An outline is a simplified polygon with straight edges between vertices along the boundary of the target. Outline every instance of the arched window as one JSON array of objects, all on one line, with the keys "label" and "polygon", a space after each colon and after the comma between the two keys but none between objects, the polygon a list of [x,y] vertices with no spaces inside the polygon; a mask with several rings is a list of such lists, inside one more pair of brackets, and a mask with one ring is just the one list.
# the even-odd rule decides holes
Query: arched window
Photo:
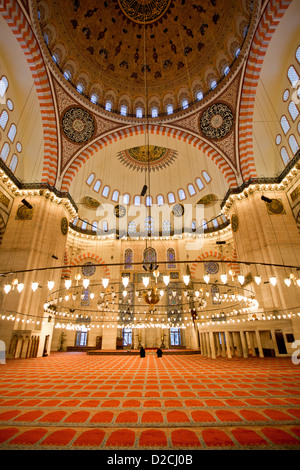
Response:
[{"label": "arched window", "polygon": [[107,100],[105,104],[105,110],[110,111],[112,110],[112,102],[108,100]]},{"label": "arched window", "polygon": [[293,121],[295,121],[299,114],[299,111],[297,107],[293,101],[292,100],[289,104],[288,109],[291,117]]},{"label": "arched window", "polygon": [[90,99],[91,102],[95,104],[98,102],[98,98],[97,94],[93,93],[92,92]]},{"label": "arched window", "polygon": [[296,140],[295,136],[292,134],[291,136],[290,134],[289,140],[289,144],[293,154],[295,155],[298,150],[299,150],[299,146],[297,141]]},{"label": "arched window", "polygon": [[204,187],[202,180],[199,178],[196,179],[196,183],[197,185],[199,190],[202,190]]},{"label": "arched window", "polygon": [[152,118],[154,118],[158,117],[158,109],[157,107],[153,107],[151,110],[151,114]]},{"label": "arched window", "polygon": [[183,99],[181,103],[181,105],[183,109],[187,109],[189,105],[188,101],[187,99]]},{"label": "arched window", "polygon": [[10,127],[10,128],[7,135],[8,135],[9,140],[13,143],[16,135],[17,129],[15,124],[12,124]]},{"label": "arched window", "polygon": [[225,76],[229,73],[230,69],[228,65],[224,67],[223,72],[223,73]]},{"label": "arched window", "polygon": [[212,90],[216,88],[217,86],[217,82],[214,78],[210,83],[210,87]]},{"label": "arched window", "polygon": [[166,111],[167,109],[167,114],[169,115],[173,113],[173,106],[174,105],[170,104],[168,106],[167,104]]},{"label": "arched window", "polygon": [[149,247],[144,250],[143,259],[144,259],[144,263],[156,263],[157,261],[157,255],[155,249],[151,247]]},{"label": "arched window", "polygon": [[219,225],[217,220],[215,217],[212,222],[214,227],[217,228],[218,228],[218,224]]},{"label": "arched window", "polygon": [[0,117],[0,125],[3,130],[5,130],[6,124],[7,126],[8,118],[8,114],[6,110],[3,110]]},{"label": "arched window", "polygon": [[280,121],[281,125],[282,128],[284,133],[287,134],[290,128],[290,126],[286,117],[286,116],[283,115]]},{"label": "arched window", "polygon": [[114,191],[112,195],[112,199],[114,202],[118,202],[119,198],[119,191],[115,190]]},{"label": "arched window", "polygon": [[122,116],[126,116],[127,114],[127,107],[126,105],[122,105],[120,108],[120,113]]},{"label": "arched window", "polygon": [[188,186],[188,190],[191,197],[192,196],[196,193],[194,186],[191,184],[189,184]]},{"label": "arched window", "polygon": [[202,231],[207,230],[208,226],[207,225],[207,220],[205,219],[203,219],[201,224],[201,228],[204,230]]},{"label": "arched window", "polygon": [[165,220],[163,223],[162,231],[163,235],[168,236],[171,234],[171,222],[169,220]]},{"label": "arched window", "polygon": [[157,204],[159,205],[163,205],[164,203],[164,199],[162,195],[158,195],[157,198]]},{"label": "arched window", "polygon": [[76,89],[79,93],[83,93],[84,89],[84,86],[80,83],[78,83]]},{"label": "arched window", "polygon": [[299,64],[300,64],[300,47],[299,45],[296,51],[296,55],[295,53],[296,57],[296,58]]},{"label": "arched window", "polygon": [[198,101],[202,100],[203,98],[203,92],[199,90],[196,94],[196,97]]},{"label": "arched window", "polygon": [[146,199],[146,206],[152,206],[152,197],[151,196],[147,196]]},{"label": "arched window", "polygon": [[140,196],[136,195],[134,198],[134,205],[139,206],[140,206],[141,202],[141,200]]},{"label": "arched window", "polygon": [[168,269],[174,269],[176,268],[175,259],[175,250],[173,248],[169,248],[167,251],[167,252]]},{"label": "arched window", "polygon": [[97,221],[93,221],[92,225],[92,229],[93,231],[97,231],[97,225],[98,227]]},{"label": "arched window", "polygon": [[102,228],[104,232],[107,232],[108,230],[108,223],[105,219],[102,224]]},{"label": "arched window", "polygon": [[57,64],[58,64],[59,60],[59,59],[56,53],[55,52],[52,56],[53,61]]},{"label": "arched window", "polygon": [[103,197],[107,198],[109,193],[109,186],[105,186],[103,189],[102,194]]},{"label": "arched window", "polygon": [[99,192],[100,187],[101,185],[101,181],[99,180],[98,179],[95,183],[94,188],[93,186],[94,191]]},{"label": "arched window", "polygon": [[287,151],[285,147],[282,147],[280,152],[281,154],[281,155],[284,165],[287,165],[289,161],[289,156]]},{"label": "arched window", "polygon": [[129,204],[130,199],[130,195],[127,193],[123,195],[123,203],[127,205],[128,204]]},{"label": "arched window", "polygon": [[145,218],[145,229],[146,233],[154,233],[154,218],[149,216]]},{"label": "arched window", "polygon": [[133,260],[133,251],[130,249],[126,249],[124,255],[124,269],[132,269],[133,265],[132,266]]},{"label": "arched window", "polygon": [[143,116],[143,108],[139,107],[137,107],[136,110],[136,117],[138,118],[142,118]]},{"label": "arched window", "polygon": [[211,177],[209,175],[206,171],[203,171],[202,174],[206,182],[209,183],[211,181]]},{"label": "arched window", "polygon": [[70,71],[66,70],[65,70],[63,74],[63,75],[66,80],[70,80],[71,79],[71,75]]},{"label": "arched window", "polygon": [[128,233],[131,237],[132,236],[136,235],[136,225],[134,221],[130,221],[128,225]]},{"label": "arched window", "polygon": [[168,200],[170,204],[175,203],[175,197],[173,193],[168,193]]},{"label": "arched window", "polygon": [[290,66],[288,70],[288,78],[291,84],[293,85],[299,80],[299,76],[297,72],[294,67],[295,66]]},{"label": "arched window", "polygon": [[235,57],[239,57],[238,56],[240,53],[240,49],[238,46],[235,51]]},{"label": "arched window", "polygon": [[8,156],[10,151],[10,147],[8,143],[7,142],[5,143],[4,144],[2,148],[1,153],[0,155],[3,161],[6,162]]},{"label": "arched window", "polygon": [[183,189],[179,189],[178,191],[179,199],[182,200],[186,199],[186,197],[185,193]]},{"label": "arched window", "polygon": [[75,217],[72,222],[73,225],[76,226],[78,222],[78,217]]},{"label": "arched window", "polygon": [[18,159],[17,155],[14,154],[12,157],[9,167],[12,172],[14,173],[16,169],[18,163]]},{"label": "arched window", "polygon": [[86,220],[82,221],[81,229],[82,228],[84,230],[86,230],[87,226],[87,220]]},{"label": "arched window", "polygon": [[88,186],[89,184],[89,187],[92,183],[95,177],[95,174],[93,173],[91,173],[87,179],[86,182]]},{"label": "arched window", "polygon": [[7,90],[8,86],[8,81],[7,77],[3,75],[1,78],[0,83],[0,96],[2,99]]}]

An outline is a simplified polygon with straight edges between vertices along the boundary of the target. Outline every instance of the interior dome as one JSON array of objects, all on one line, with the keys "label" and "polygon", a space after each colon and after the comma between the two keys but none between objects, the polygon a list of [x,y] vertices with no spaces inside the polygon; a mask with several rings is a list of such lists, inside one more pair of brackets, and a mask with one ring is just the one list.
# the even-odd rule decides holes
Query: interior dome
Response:
[{"label": "interior dome", "polygon": [[119,0],[101,1],[87,0],[83,2],[79,0],[58,1],[41,0],[37,4],[42,33],[50,51],[59,68],[76,88],[79,83],[81,92],[102,106],[109,101],[113,110],[120,111],[121,105],[126,106],[126,114],[136,115],[137,108],[150,115],[154,106],[159,114],[166,114],[168,105],[172,106],[173,112],[197,100],[197,93],[206,94],[216,87],[217,83],[229,72],[244,43],[250,24],[253,6],[251,0],[195,0],[191,1],[179,0]]}]

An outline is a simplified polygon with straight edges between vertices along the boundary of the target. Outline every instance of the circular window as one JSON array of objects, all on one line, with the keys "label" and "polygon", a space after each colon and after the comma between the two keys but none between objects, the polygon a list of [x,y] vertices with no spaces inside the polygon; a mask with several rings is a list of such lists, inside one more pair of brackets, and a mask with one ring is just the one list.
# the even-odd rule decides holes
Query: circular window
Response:
[{"label": "circular window", "polygon": [[14,107],[12,100],[8,99],[6,103],[9,110],[12,111]]},{"label": "circular window", "polygon": [[281,145],[280,144],[282,140],[281,136],[279,133],[276,137],[275,141],[277,145]]},{"label": "circular window", "polygon": [[17,151],[20,153],[22,150],[22,146],[20,142],[17,142],[16,147]]}]

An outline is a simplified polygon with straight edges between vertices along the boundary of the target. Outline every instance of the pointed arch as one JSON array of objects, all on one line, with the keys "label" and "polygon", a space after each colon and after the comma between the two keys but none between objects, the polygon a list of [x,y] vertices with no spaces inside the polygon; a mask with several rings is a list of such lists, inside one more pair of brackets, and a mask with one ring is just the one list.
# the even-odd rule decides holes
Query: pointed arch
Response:
[{"label": "pointed arch", "polygon": [[95,264],[99,264],[102,265],[103,268],[107,277],[110,278],[110,271],[108,267],[106,265],[104,260],[99,256],[94,253],[88,252],[78,256],[73,260],[72,260],[70,264],[74,266],[80,264],[81,262],[91,260],[91,259],[95,261]]}]

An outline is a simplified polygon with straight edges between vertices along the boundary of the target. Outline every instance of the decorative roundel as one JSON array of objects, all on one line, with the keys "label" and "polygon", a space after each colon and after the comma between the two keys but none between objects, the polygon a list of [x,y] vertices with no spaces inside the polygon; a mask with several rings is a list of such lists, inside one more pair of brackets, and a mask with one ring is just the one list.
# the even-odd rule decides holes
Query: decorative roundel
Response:
[{"label": "decorative roundel", "polygon": [[114,208],[114,213],[117,218],[121,218],[125,216],[126,212],[126,208],[122,205],[116,205]]},{"label": "decorative roundel", "polygon": [[87,277],[91,276],[95,273],[96,269],[96,266],[91,262],[86,262],[81,268],[82,274]]},{"label": "decorative roundel", "polygon": [[18,207],[16,215],[16,219],[25,220],[31,220],[33,217],[34,208],[29,208],[22,204]]},{"label": "decorative roundel", "polygon": [[72,107],[67,110],[64,114],[62,120],[62,128],[66,136],[71,140],[76,143],[84,143],[88,141],[93,135],[95,130],[95,126],[94,121],[92,115],[85,110],[81,108],[77,107]]},{"label": "decorative roundel", "polygon": [[133,21],[141,24],[148,23],[152,23],[160,19],[167,11],[170,5],[171,0],[118,0],[118,3],[121,9],[127,18]]},{"label": "decorative roundel", "polygon": [[236,232],[238,229],[238,216],[235,214],[233,214],[231,218],[231,225],[233,232]]},{"label": "decorative roundel", "polygon": [[184,213],[184,208],[182,204],[175,204],[173,207],[172,211],[173,215],[177,217],[181,217]]},{"label": "decorative roundel", "polygon": [[205,268],[205,272],[209,274],[217,274],[219,270],[219,264],[217,262],[213,261],[207,261],[209,262],[205,262],[204,267]]},{"label": "decorative roundel", "polygon": [[63,217],[61,221],[61,231],[63,235],[66,235],[68,231],[68,221],[66,217]]},{"label": "decorative roundel", "polygon": [[233,114],[230,108],[226,105],[222,103],[216,103],[211,106],[205,110],[200,119],[200,126],[201,130],[205,136],[214,139],[220,139],[226,136],[230,131],[232,127],[233,123]]},{"label": "decorative roundel", "polygon": [[276,215],[281,214],[285,212],[284,207],[282,203],[279,199],[272,199],[272,201],[266,203],[268,212]]}]

